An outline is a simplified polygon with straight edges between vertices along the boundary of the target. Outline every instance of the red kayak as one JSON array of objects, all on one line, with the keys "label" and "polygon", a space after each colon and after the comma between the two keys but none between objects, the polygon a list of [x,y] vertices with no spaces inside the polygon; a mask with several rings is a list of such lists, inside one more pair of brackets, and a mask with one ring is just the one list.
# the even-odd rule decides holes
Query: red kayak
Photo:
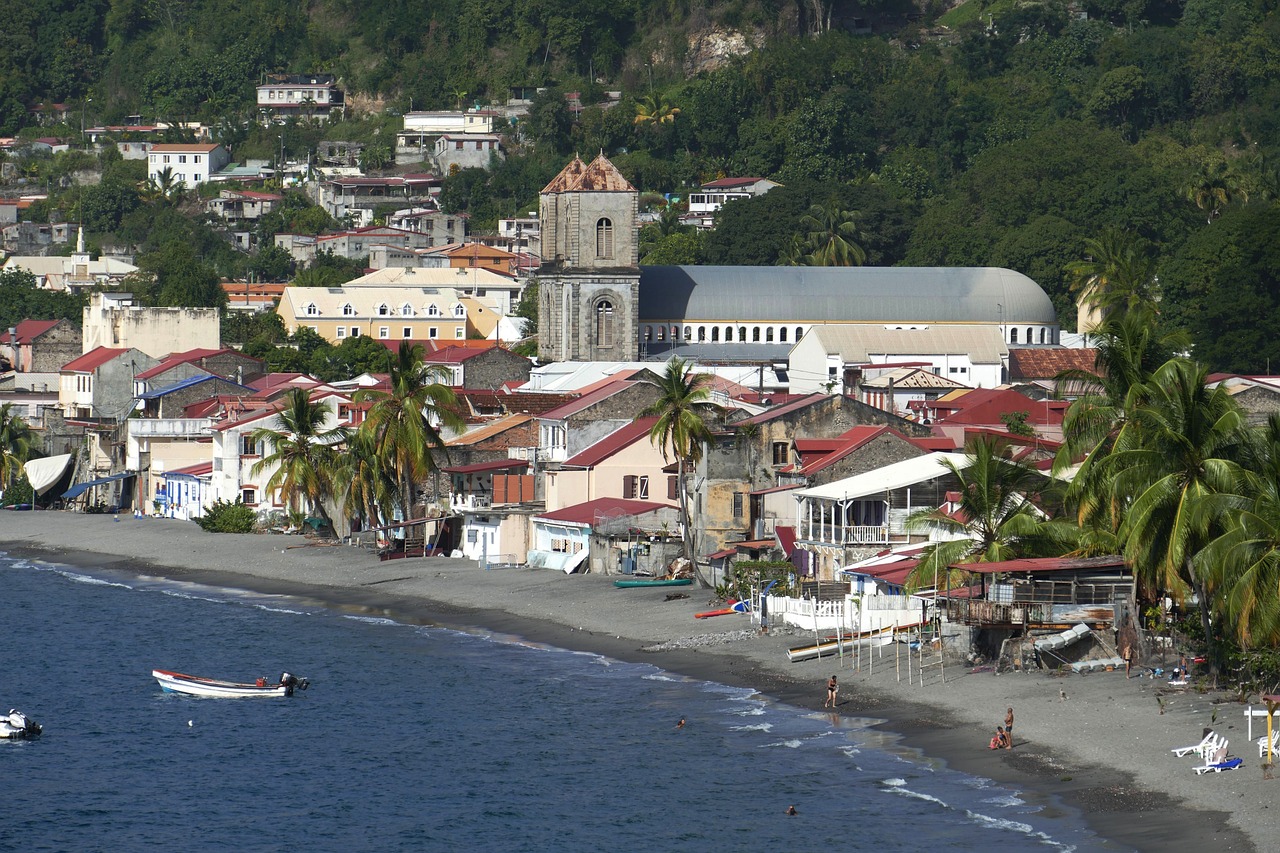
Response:
[{"label": "red kayak", "polygon": [[701,619],[724,615],[732,614],[741,611],[734,609],[738,603],[731,601],[728,607],[714,610],[706,611],[694,614],[694,618]]}]

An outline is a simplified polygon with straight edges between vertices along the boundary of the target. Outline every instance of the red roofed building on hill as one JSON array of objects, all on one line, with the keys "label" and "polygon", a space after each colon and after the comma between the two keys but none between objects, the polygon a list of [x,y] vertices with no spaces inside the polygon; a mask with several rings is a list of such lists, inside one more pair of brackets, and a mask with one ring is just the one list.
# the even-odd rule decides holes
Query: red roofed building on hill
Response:
[{"label": "red roofed building on hill", "polygon": [[27,373],[56,373],[68,362],[76,358],[82,353],[81,332],[68,319],[48,320],[27,320],[20,321],[16,326],[0,332],[0,353],[16,371]]}]

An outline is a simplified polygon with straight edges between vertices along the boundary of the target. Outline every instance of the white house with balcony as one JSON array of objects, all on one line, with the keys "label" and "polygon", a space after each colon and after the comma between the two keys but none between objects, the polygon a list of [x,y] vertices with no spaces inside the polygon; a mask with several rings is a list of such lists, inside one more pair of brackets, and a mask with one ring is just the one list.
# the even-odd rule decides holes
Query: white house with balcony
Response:
[{"label": "white house with balcony", "polygon": [[265,83],[256,87],[258,110],[265,120],[281,122],[290,117],[304,117],[322,121],[328,119],[334,111],[343,112],[345,105],[345,93],[338,87],[336,76],[329,74],[271,74]]},{"label": "white house with balcony", "polygon": [[819,579],[834,579],[836,570],[888,548],[936,538],[937,532],[910,530],[907,521],[912,514],[923,509],[938,509],[948,503],[948,494],[960,488],[959,480],[948,465],[962,471],[972,465],[972,458],[962,453],[934,452],[820,486],[794,491],[796,545],[803,553]]},{"label": "white house with balcony", "polygon": [[[261,428],[278,430],[283,428],[278,413],[284,402],[278,402],[268,406],[241,413],[213,425],[210,429],[212,464],[207,502],[240,500],[263,516],[273,511],[285,511],[287,507],[279,491],[267,491],[266,486],[275,472],[275,466],[269,464],[255,473],[254,466],[270,455],[271,450],[252,438],[254,430]],[[323,433],[340,426],[356,426],[357,408],[348,396],[329,390],[311,391],[311,403],[325,407],[326,417],[316,431]]]},{"label": "white house with balcony", "polygon": [[781,185],[768,179],[756,177],[720,178],[703,184],[699,189],[688,196],[688,216],[698,227],[709,228],[714,227],[714,214],[728,201],[751,198],[763,195]]}]

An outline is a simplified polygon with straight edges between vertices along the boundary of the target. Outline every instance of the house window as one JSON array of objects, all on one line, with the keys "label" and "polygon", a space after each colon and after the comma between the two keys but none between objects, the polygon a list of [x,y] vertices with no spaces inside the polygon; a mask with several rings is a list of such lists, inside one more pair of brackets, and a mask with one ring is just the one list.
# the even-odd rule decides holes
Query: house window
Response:
[{"label": "house window", "polygon": [[406,339],[412,338],[412,327],[402,327],[402,337]]},{"label": "house window", "polygon": [[313,303],[309,303],[304,306],[304,314],[307,316],[318,316],[320,313],[318,307]]},{"label": "house window", "polygon": [[335,333],[337,339],[344,339],[346,336],[346,326],[337,326]]},{"label": "house window", "polygon": [[381,303],[376,307],[375,312],[377,316],[389,316],[390,312],[389,306],[385,303]]},{"label": "house window", "polygon": [[460,326],[455,329],[455,339],[463,339],[465,332],[465,328]]},{"label": "house window", "polygon": [[360,327],[356,326],[351,326],[350,333],[351,337],[358,337],[361,333]]},{"label": "house window", "polygon": [[600,218],[596,224],[596,257],[602,259],[609,259],[614,257],[613,224],[609,218]]},{"label": "house window", "polygon": [[255,456],[259,455],[257,444],[253,439],[251,435],[241,435],[241,456]]},{"label": "house window", "polygon": [[649,478],[646,476],[629,475],[624,476],[623,491],[623,498],[630,499],[647,500],[649,495]]},{"label": "house window", "polygon": [[744,501],[745,493],[741,492],[733,492],[733,516],[736,520],[742,518],[744,514]]},{"label": "house window", "polygon": [[600,347],[612,347],[614,343],[614,310],[611,302],[603,300],[596,305],[596,345]]},{"label": "house window", "polygon": [[241,492],[241,499],[244,504],[249,505],[256,505],[257,501],[257,492],[255,488],[244,488]]},{"label": "house window", "polygon": [[453,313],[456,318],[464,318],[466,315],[466,308],[462,304],[458,304],[453,308]]},{"label": "house window", "polygon": [[772,442],[772,453],[773,465],[784,465],[788,463],[789,459],[789,444],[786,442]]},{"label": "house window", "polygon": [[343,316],[355,316],[357,312],[354,308],[350,303],[344,303],[341,308],[341,312]]},{"label": "house window", "polygon": [[441,316],[440,309],[433,303],[427,307],[426,315],[430,317],[437,317]]},{"label": "house window", "polygon": [[187,159],[186,155],[178,155],[178,163],[183,164],[187,163]]},{"label": "house window", "polygon": [[389,338],[389,327],[381,326],[379,329],[378,337],[381,339],[385,339]]},{"label": "house window", "polygon": [[438,327],[428,327],[428,339],[434,339],[438,338]]},{"label": "house window", "polygon": [[401,316],[405,317],[409,317],[413,316],[413,309],[411,305],[406,303],[401,306],[400,312]]},{"label": "house window", "polygon": [[193,158],[193,163],[198,164],[202,163],[201,156],[202,155],[194,155]]}]

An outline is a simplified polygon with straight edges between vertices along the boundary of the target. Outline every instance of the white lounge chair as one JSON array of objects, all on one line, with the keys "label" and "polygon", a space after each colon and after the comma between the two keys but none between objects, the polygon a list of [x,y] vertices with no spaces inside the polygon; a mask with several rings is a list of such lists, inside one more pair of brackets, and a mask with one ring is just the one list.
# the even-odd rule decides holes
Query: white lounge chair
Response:
[{"label": "white lounge chair", "polygon": [[[1273,757],[1280,756],[1280,728],[1273,731],[1271,738],[1271,752]],[[1267,755],[1268,747],[1268,737],[1265,735],[1257,739],[1257,743],[1259,748],[1259,757],[1264,759]]]},{"label": "white lounge chair", "polygon": [[1202,754],[1202,750],[1207,747],[1211,748],[1216,745],[1219,736],[1214,731],[1209,731],[1205,735],[1201,742],[1197,744],[1184,747],[1174,748],[1170,751],[1176,756],[1183,757],[1193,752],[1198,754]]},{"label": "white lounge chair", "polygon": [[1224,771],[1237,769],[1243,764],[1243,760],[1239,757],[1229,758],[1225,758],[1225,749],[1221,754],[1221,759],[1216,761],[1211,761],[1202,766],[1195,767],[1194,769],[1197,775],[1202,775],[1209,772],[1219,773]]}]

